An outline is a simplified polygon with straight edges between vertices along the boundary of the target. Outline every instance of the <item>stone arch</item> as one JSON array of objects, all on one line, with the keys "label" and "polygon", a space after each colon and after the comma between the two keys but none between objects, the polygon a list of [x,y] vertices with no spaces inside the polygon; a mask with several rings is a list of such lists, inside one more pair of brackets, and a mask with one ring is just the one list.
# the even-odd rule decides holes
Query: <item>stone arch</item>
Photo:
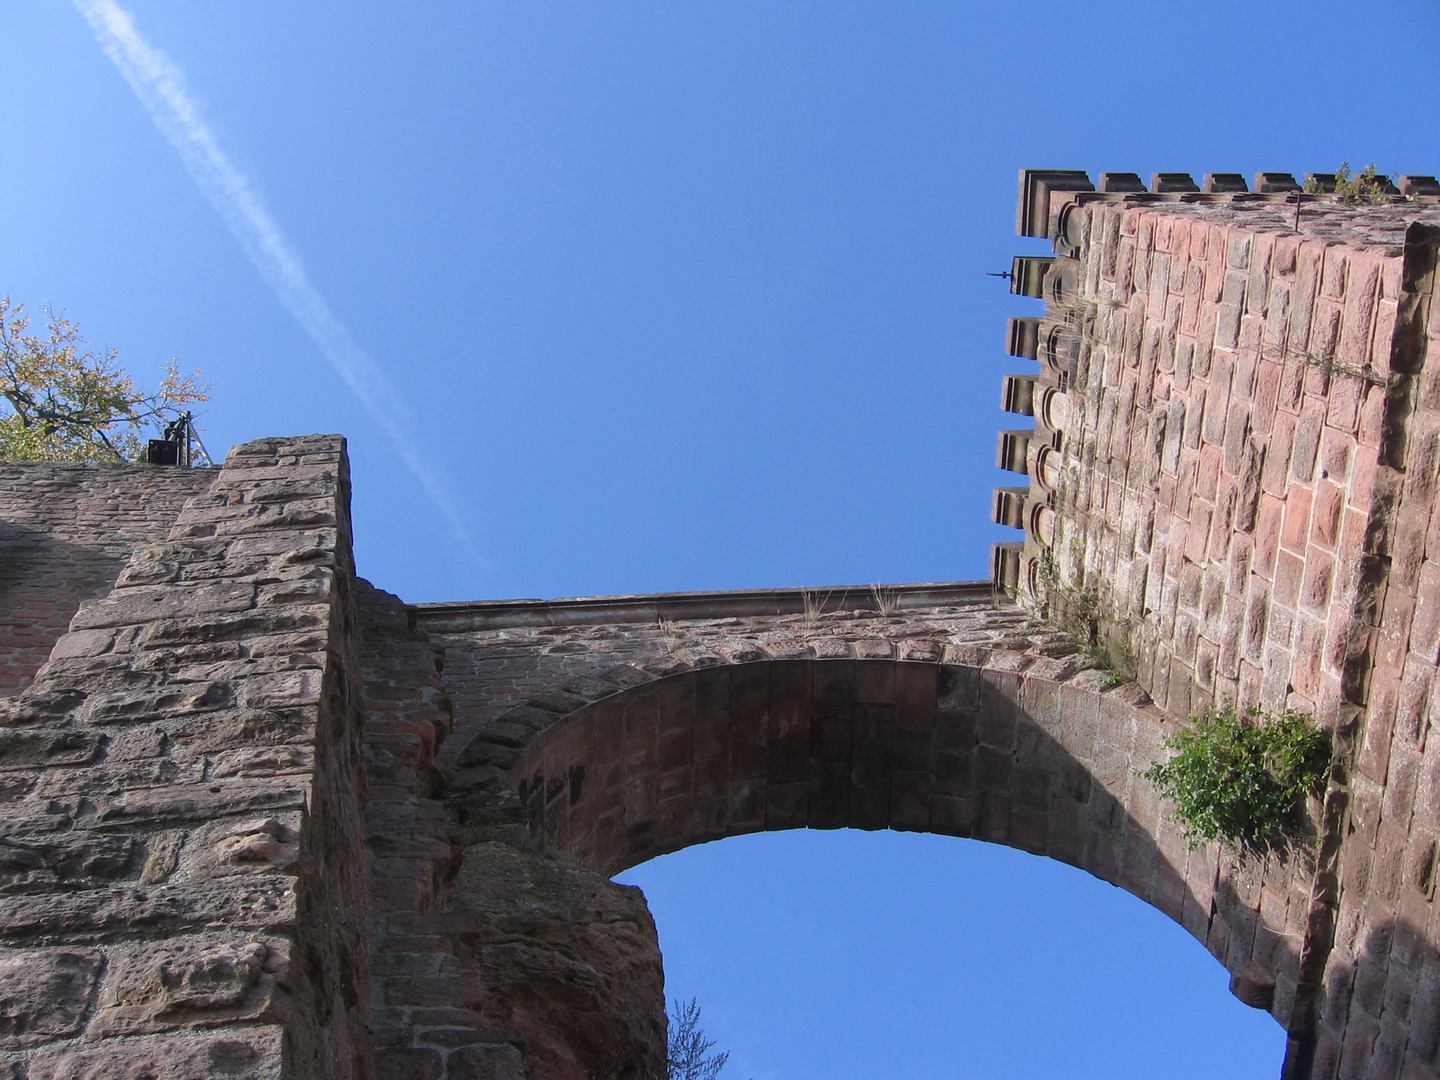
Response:
[{"label": "stone arch", "polygon": [[1210,850],[1189,851],[1139,771],[1159,754],[1168,721],[1132,687],[1106,692],[1093,678],[1053,679],[972,665],[892,659],[800,659],[751,661],[687,671],[637,685],[577,708],[545,729],[518,758],[509,774],[532,834],[611,874],[685,846],[748,832],[808,827],[927,831],[999,843],[1075,865],[1159,908],[1209,947],[1232,972],[1232,990],[1248,1004],[1270,1010],[1284,1025],[1290,1012],[1297,958],[1282,934],[1263,934]]}]

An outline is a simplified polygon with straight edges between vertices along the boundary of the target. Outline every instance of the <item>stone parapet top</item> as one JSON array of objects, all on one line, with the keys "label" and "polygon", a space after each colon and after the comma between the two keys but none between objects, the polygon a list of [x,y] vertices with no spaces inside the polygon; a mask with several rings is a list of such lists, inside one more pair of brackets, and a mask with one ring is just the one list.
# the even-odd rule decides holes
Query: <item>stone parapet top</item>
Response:
[{"label": "stone parapet top", "polygon": [[1406,230],[1412,222],[1440,226],[1440,207],[1433,200],[1415,201],[1394,196],[1375,203],[1349,204],[1329,195],[1303,195],[1297,220],[1295,194],[1205,194],[1164,201],[1154,196],[1129,196],[1119,200],[1112,196],[1077,193],[1073,200],[1080,205],[1117,203],[1127,210],[1193,218],[1246,229],[1254,232],[1303,236],[1389,256],[1399,255],[1404,246]]},{"label": "stone parapet top", "polygon": [[990,581],[741,590],[727,590],[564,598],[551,600],[531,599],[411,604],[410,609],[417,626],[433,633],[452,633],[513,627],[596,625],[801,614],[807,610],[807,604],[817,605],[817,611],[878,610],[882,602],[893,603],[897,610],[973,604],[991,604],[993,593]]}]

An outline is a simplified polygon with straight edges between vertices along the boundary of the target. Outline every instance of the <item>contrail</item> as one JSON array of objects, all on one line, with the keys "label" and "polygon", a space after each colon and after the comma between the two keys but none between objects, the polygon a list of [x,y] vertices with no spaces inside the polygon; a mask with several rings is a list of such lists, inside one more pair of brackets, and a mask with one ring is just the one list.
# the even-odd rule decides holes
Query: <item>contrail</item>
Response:
[{"label": "contrail", "polygon": [[179,154],[194,181],[217,210],[262,277],[383,430],[468,550],[474,546],[446,490],[416,451],[413,425],[390,378],[354,339],[307,276],[299,256],[265,206],[257,190],[223,152],[186,89],[182,72],[163,52],[151,46],[137,30],[130,14],[111,0],[74,0],[102,47],[135,92],[155,124]]}]

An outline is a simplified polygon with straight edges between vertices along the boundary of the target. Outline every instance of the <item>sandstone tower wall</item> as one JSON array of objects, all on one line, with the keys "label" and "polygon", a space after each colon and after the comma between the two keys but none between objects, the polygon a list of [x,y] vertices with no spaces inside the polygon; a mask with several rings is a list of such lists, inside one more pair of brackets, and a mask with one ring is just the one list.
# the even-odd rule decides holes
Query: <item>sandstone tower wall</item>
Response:
[{"label": "sandstone tower wall", "polygon": [[[1191,184],[1148,192],[1051,172],[1029,176],[1021,229],[1053,240],[1054,257],[1017,262],[1017,289],[1045,299],[1045,316],[1011,331],[1012,351],[1042,362],[1030,393],[1037,425],[1010,459],[1031,483],[996,494],[997,516],[1026,529],[1024,546],[997,551],[997,575],[1034,609],[1129,655],[1138,681],[1176,719],[1220,701],[1307,713],[1334,733],[1337,752],[1320,822],[1287,1076],[1434,1074],[1440,1030],[1433,884],[1440,785],[1440,745],[1431,739],[1440,635],[1440,518],[1434,511],[1440,468],[1440,363],[1431,356],[1433,282],[1440,214],[1431,195],[1346,204],[1330,196],[1299,196],[1288,177],[1260,194],[1228,194]],[[1277,903],[1268,871],[1258,896],[1262,910]]]}]

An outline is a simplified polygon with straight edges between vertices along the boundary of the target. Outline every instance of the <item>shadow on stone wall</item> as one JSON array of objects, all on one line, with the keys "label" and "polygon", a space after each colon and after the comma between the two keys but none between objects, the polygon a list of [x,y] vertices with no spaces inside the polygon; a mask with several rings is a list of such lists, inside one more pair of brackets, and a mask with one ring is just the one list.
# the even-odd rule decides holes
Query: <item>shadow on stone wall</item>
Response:
[{"label": "shadow on stone wall", "polygon": [[798,660],[740,664],[673,675],[582,707],[544,732],[514,767],[512,805],[537,843],[612,873],[693,844],[748,832],[809,827],[924,831],[998,843],[1072,864],[1143,899],[1183,926],[1230,970],[1236,996],[1288,1024],[1296,997],[1300,935],[1266,924],[1260,913],[1261,882],[1289,872],[1281,865],[1228,858],[1213,848],[1192,852],[1161,812],[1157,795],[1139,773],[1160,754],[1164,718],[1092,685],[1073,686],[1001,671],[889,660]]},{"label": "shadow on stone wall", "polygon": [[1440,1074],[1440,954],[1427,939],[1424,931],[1403,919],[1383,921],[1367,932],[1356,955],[1333,954],[1318,994],[1311,1020],[1299,1023],[1290,1037],[1283,1080],[1321,1080],[1404,1077],[1408,1080],[1431,1080]]},{"label": "shadow on stone wall", "polygon": [[123,557],[90,545],[59,539],[47,532],[0,520],[0,609],[7,614],[0,628],[0,695],[14,695],[30,683],[84,600],[107,596],[126,561]]}]

